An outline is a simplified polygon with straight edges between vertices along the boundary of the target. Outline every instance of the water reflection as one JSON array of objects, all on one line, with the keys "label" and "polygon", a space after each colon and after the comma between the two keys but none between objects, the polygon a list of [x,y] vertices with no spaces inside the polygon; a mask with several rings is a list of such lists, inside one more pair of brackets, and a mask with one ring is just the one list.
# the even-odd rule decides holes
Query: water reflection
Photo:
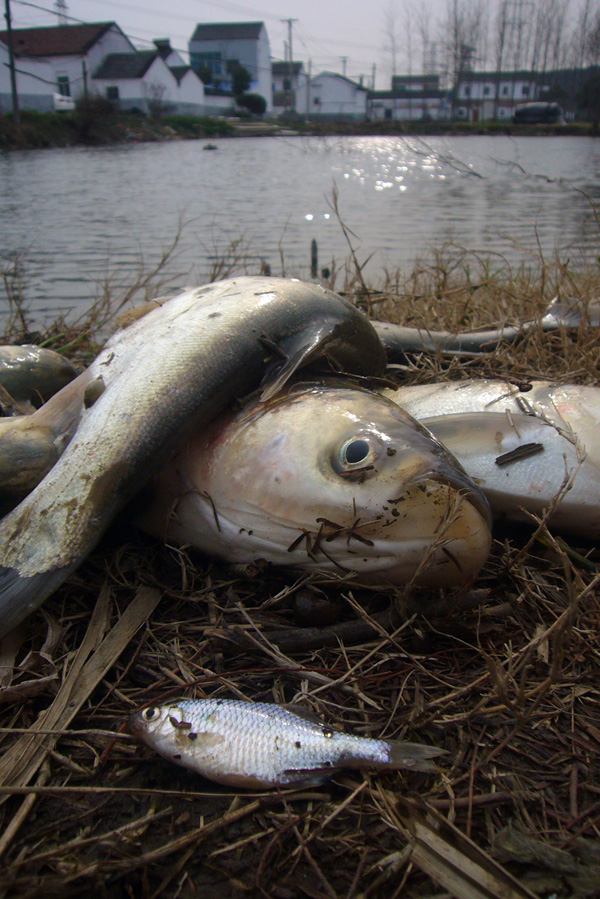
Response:
[{"label": "water reflection", "polygon": [[332,188],[337,187],[340,215],[351,230],[359,260],[369,259],[364,275],[374,283],[384,270],[410,266],[430,248],[451,236],[460,244],[517,264],[532,260],[540,247],[550,254],[575,242],[597,254],[597,228],[588,197],[600,201],[600,149],[597,141],[579,138],[479,138],[280,138],[219,140],[219,153],[202,153],[202,142],[186,141],[128,147],[15,152],[0,156],[0,202],[3,255],[17,252],[26,255],[26,294],[40,319],[59,310],[76,312],[101,292],[106,279],[117,294],[144,268],[156,262],[182,222],[186,222],[176,253],[164,272],[178,286],[205,280],[217,258],[227,256],[227,266],[245,262],[254,273],[265,259],[274,274],[310,275],[310,241],[317,240],[320,266],[340,265],[348,256],[347,242],[332,209]]}]

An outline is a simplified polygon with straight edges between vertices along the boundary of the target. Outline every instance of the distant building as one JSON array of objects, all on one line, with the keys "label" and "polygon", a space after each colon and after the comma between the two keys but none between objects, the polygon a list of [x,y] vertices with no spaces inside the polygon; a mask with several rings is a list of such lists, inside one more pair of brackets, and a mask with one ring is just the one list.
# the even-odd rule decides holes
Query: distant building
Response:
[{"label": "distant building", "polygon": [[174,113],[196,115],[203,115],[205,111],[204,86],[194,71],[188,65],[168,67],[158,49],[131,53],[108,54],[93,74],[92,80],[95,92],[104,96],[124,111],[136,109],[144,113]]},{"label": "distant building", "polygon": [[172,48],[170,42],[170,38],[159,38],[152,40],[159,54],[170,69],[182,67],[186,65],[185,61],[178,51]]},{"label": "distant building", "polygon": [[363,85],[337,73],[325,71],[300,85],[297,91],[296,104],[298,110],[303,112],[311,118],[317,118],[333,120],[364,120],[367,116],[367,107],[368,91]]},{"label": "distant building", "polygon": [[305,114],[306,110],[297,108],[297,93],[299,86],[305,84],[306,78],[302,62],[273,61],[271,69],[272,73],[272,92],[274,113],[278,114],[289,111]]},{"label": "distant building", "polygon": [[198,24],[188,44],[191,65],[197,73],[205,67],[210,70],[214,90],[231,94],[232,82],[230,68],[233,63],[238,63],[246,68],[250,74],[251,80],[249,91],[263,96],[267,104],[267,113],[272,110],[272,90],[270,48],[268,36],[264,22],[245,22],[241,23],[214,23]]},{"label": "distant building", "polygon": [[[53,108],[52,98],[54,93],[77,98],[85,95],[89,89],[91,72],[95,70],[108,53],[136,53],[135,48],[115,22],[100,23],[23,29],[13,29],[12,34],[17,74],[17,89],[21,107],[48,110]],[[0,103],[3,110],[10,109],[10,75],[8,67],[3,65],[0,70]],[[0,32],[0,42],[7,48],[7,32]],[[47,82],[50,75],[52,91]],[[34,93],[36,78],[38,91]],[[20,77],[24,83],[19,84]]]},{"label": "distant building", "polygon": [[412,75],[408,76],[393,76],[392,81],[392,89],[388,91],[369,91],[370,118],[388,120],[440,120],[448,117],[447,93],[439,88],[439,75]]}]

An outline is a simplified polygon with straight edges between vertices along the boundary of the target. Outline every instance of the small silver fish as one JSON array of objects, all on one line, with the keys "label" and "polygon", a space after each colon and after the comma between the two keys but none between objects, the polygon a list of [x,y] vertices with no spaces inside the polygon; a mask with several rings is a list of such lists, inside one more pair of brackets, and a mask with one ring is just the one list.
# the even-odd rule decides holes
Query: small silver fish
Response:
[{"label": "small silver fish", "polygon": [[219,699],[188,700],[180,699],[161,706],[150,706],[132,715],[129,720],[130,730],[162,756],[219,783],[237,787],[259,789],[283,786],[308,786],[320,784],[340,769],[371,767],[379,769],[407,768],[430,772],[438,769],[428,760],[445,752],[435,747],[407,742],[379,740],[350,735],[334,729],[307,713],[298,714],[283,706],[261,702]]}]

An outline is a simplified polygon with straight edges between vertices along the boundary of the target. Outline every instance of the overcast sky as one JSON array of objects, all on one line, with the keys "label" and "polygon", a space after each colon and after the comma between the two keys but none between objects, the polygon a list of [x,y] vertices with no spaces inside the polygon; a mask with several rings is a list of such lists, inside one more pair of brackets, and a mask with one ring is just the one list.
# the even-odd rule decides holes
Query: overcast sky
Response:
[{"label": "overcast sky", "polygon": [[[376,86],[380,89],[390,88],[391,56],[386,50],[386,12],[395,5],[398,34],[404,32],[405,8],[407,2],[420,8],[428,8],[432,19],[444,12],[447,0],[328,0],[172,0],[66,0],[68,14],[74,20],[93,22],[114,20],[139,48],[143,47],[155,37],[169,37],[173,46],[185,51],[196,24],[200,22],[245,21],[264,21],[269,37],[272,56],[276,59],[284,59],[284,43],[288,36],[287,18],[295,19],[292,28],[292,43],[294,59],[303,61],[306,67],[311,59],[313,75],[325,69],[343,73],[345,56],[346,75],[353,78],[364,75],[366,84],[371,77],[372,69],[376,65]],[[10,0],[14,28],[57,24],[54,0]],[[397,71],[407,72],[406,52],[400,47]],[[421,61],[415,38],[413,71],[421,71]]]}]

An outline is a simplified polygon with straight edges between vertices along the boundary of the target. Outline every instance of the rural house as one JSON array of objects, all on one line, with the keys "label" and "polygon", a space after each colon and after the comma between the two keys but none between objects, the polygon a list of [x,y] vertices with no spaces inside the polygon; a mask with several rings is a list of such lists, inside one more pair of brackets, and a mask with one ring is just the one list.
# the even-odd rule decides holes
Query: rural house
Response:
[{"label": "rural house", "polygon": [[297,91],[296,108],[300,111],[307,111],[310,118],[337,119],[365,119],[367,115],[367,106],[368,90],[362,85],[340,74],[326,71],[300,85]]},{"label": "rural house", "polygon": [[[17,89],[22,107],[45,111],[53,108],[53,94],[57,93],[75,98],[83,96],[89,91],[91,74],[108,53],[136,53],[135,48],[115,22],[104,23],[67,25],[12,30],[13,45],[17,75]],[[3,66],[0,78],[0,98],[3,110],[11,109],[10,84],[10,74],[8,66]],[[3,57],[8,55],[7,32],[0,32]],[[47,82],[50,77],[52,90]]]},{"label": "rural house", "polygon": [[128,52],[107,55],[92,76],[94,92],[102,95],[116,103],[121,110],[137,109],[145,113],[172,113],[198,115],[204,114],[204,85],[190,66],[175,66],[171,68],[167,65],[158,50]]},{"label": "rural house", "polygon": [[392,89],[388,91],[373,91],[369,92],[370,114],[371,119],[398,120],[421,120],[426,119],[439,120],[447,117],[448,107],[446,100],[446,92],[439,88],[439,75],[422,75],[420,76],[393,76],[392,81]]},{"label": "rural house", "polygon": [[284,61],[272,61],[272,80],[273,106],[275,114],[280,114],[287,111],[293,111],[302,114],[306,114],[306,109],[300,109],[297,105],[297,91],[300,84],[305,84],[306,79],[302,62]]},{"label": "rural house", "polygon": [[251,80],[249,91],[263,96],[267,104],[267,112],[272,111],[272,93],[270,47],[267,31],[263,22],[245,22],[243,23],[216,23],[198,24],[188,44],[191,65],[197,73],[205,67],[210,71],[212,79],[211,88],[218,93],[207,95],[221,97],[228,95],[231,103],[232,83],[230,69],[232,64],[238,63],[246,68],[250,74]]}]

